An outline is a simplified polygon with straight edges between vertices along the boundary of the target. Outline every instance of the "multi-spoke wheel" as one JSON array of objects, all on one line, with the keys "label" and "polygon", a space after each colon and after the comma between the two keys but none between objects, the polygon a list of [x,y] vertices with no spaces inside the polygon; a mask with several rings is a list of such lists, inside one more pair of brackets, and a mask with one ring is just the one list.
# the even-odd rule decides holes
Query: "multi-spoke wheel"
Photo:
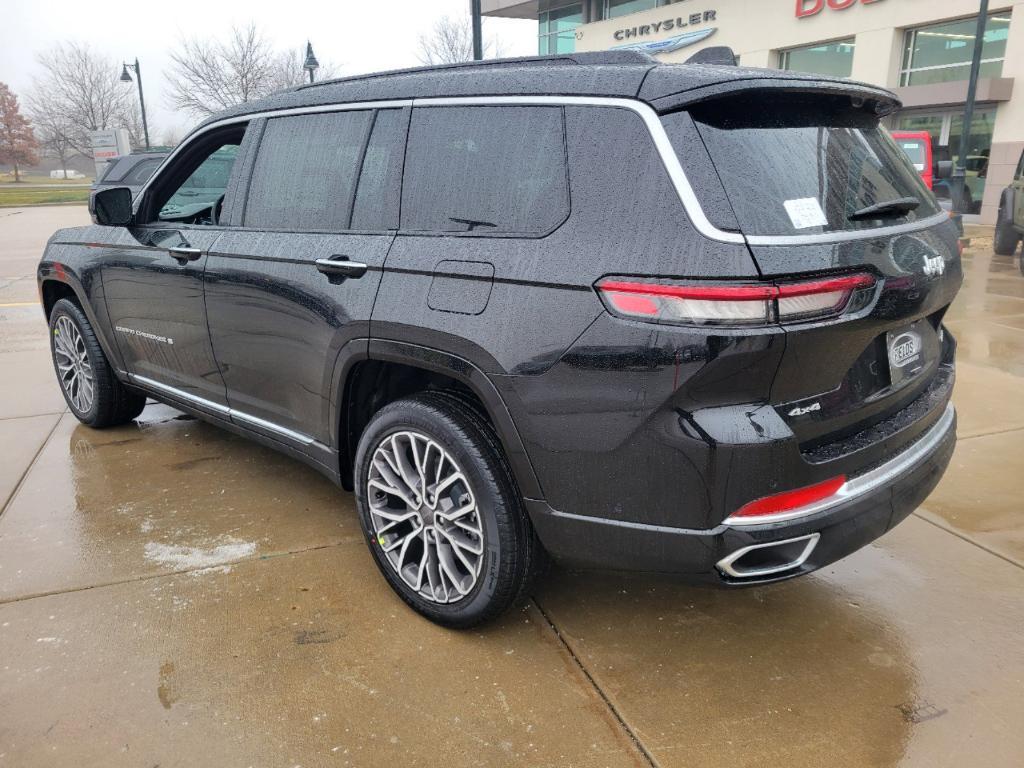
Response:
[{"label": "multi-spoke wheel", "polygon": [[88,412],[93,404],[95,387],[92,367],[82,335],[69,316],[59,316],[55,324],[54,335],[54,360],[61,386],[65,395],[80,412]]},{"label": "multi-spoke wheel", "polygon": [[376,562],[393,588],[417,611],[445,626],[465,627],[487,620],[513,604],[525,590],[541,553],[492,429],[478,412],[459,398],[445,393],[430,393],[394,402],[377,413],[362,435],[356,459],[356,490],[360,519]]},{"label": "multi-spoke wheel", "polygon": [[87,318],[77,305],[66,299],[60,299],[50,311],[50,328],[51,350],[55,369],[61,390],[70,409],[80,421],[94,427],[103,427],[124,423],[138,416],[145,404],[145,397],[124,387],[114,374]]}]

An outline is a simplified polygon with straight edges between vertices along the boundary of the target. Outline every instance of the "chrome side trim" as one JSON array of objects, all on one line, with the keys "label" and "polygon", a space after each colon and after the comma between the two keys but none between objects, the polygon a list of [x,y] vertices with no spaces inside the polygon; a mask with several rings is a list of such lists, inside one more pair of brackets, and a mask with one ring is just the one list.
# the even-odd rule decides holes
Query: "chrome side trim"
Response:
[{"label": "chrome side trim", "polygon": [[230,416],[230,409],[223,405],[191,394],[146,377],[134,374],[129,374],[129,378],[133,381],[148,387],[194,404],[199,407],[222,416]]},{"label": "chrome side trim", "polygon": [[128,375],[132,381],[159,392],[163,392],[176,398],[190,403],[200,408],[274,433],[306,446],[311,445],[316,442],[313,437],[288,429],[274,423],[196,396],[146,377],[133,374]]},{"label": "chrome side trim", "polygon": [[315,113],[371,109],[442,106],[503,105],[544,105],[617,107],[633,111],[644,121],[692,225],[704,237],[724,243],[760,245],[794,245],[841,242],[910,232],[933,226],[948,218],[944,211],[922,220],[892,227],[848,232],[785,236],[754,235],[745,237],[742,233],[721,231],[709,220],[685,173],[656,111],[647,103],[628,98],[577,96],[547,96],[511,95],[496,96],[437,97],[329,104],[254,112],[228,117],[198,129],[166,157],[135,198],[135,212],[144,195],[163,170],[187,145],[210,130],[255,119]]},{"label": "chrome side trim", "polygon": [[[815,548],[820,538],[819,532],[806,535],[778,541],[750,545],[737,550],[721,560],[715,566],[726,575],[739,579],[762,577],[795,569],[802,565],[808,558]],[[736,561],[752,551],[771,548],[803,541],[807,542],[801,553],[796,559],[781,565],[749,569],[738,569],[735,565]]]},{"label": "chrome side trim", "polygon": [[941,417],[924,436],[909,448],[889,461],[866,473],[847,481],[836,493],[826,499],[777,514],[748,518],[725,518],[723,525],[735,527],[757,526],[805,517],[827,511],[837,505],[851,501],[867,494],[892,481],[916,465],[942,441],[953,424],[955,413],[953,405],[949,404]]}]

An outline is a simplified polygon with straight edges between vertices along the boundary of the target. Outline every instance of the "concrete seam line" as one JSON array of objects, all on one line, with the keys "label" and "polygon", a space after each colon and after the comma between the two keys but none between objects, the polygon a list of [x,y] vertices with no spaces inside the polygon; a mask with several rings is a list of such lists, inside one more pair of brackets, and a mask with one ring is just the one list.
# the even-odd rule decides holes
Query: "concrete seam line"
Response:
[{"label": "concrete seam line", "polygon": [[223,562],[212,565],[151,574],[63,589],[58,589],[7,598],[0,598],[0,607],[36,599],[64,595],[158,579],[190,574],[219,568],[281,557],[296,555],[353,544],[361,543],[362,539],[354,541],[341,541],[293,550],[287,550]]},{"label": "concrete seam line", "polygon": [[952,535],[1010,564],[1019,568],[1024,569],[1024,563],[1010,556],[1004,554],[972,538],[948,525],[921,515],[916,511],[912,514],[919,519],[934,526],[939,529]]},{"label": "concrete seam line", "polygon": [[1018,431],[1024,431],[1024,426],[1019,426],[1015,427],[1012,427],[974,434],[962,437],[958,436],[957,438],[958,442],[984,437],[1005,434]]},{"label": "concrete seam line", "polygon": [[0,508],[0,520],[5,515],[8,508],[20,491],[27,477],[62,420],[65,409],[60,414],[35,453],[13,489]]},{"label": "concrete seam line", "polygon": [[577,667],[601,699],[637,749],[652,768],[660,768],[654,757],[647,749],[631,726],[626,721],[618,709],[588,670],[567,640],[541,605],[535,596],[530,599],[555,635],[557,640],[561,644]]}]

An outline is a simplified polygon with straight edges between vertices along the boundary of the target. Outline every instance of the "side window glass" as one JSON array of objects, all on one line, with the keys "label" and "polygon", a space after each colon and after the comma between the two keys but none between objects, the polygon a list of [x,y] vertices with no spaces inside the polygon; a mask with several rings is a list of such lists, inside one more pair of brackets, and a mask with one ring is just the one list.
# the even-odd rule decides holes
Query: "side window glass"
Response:
[{"label": "side window glass", "polygon": [[402,200],[402,229],[420,231],[545,234],[567,218],[569,205],[562,108],[558,107],[512,106],[474,106],[466,107],[415,107],[410,128]]},{"label": "side window glass", "polygon": [[347,111],[275,118],[268,120],[255,163],[243,220],[244,226],[266,229],[317,231],[342,231],[347,229],[363,147],[373,116],[372,111]]},{"label": "side window glass", "polygon": [[130,186],[139,186],[145,183],[162,161],[162,159],[155,158],[140,162],[128,173],[121,182]]},{"label": "side window glass", "polygon": [[1015,177],[1018,181],[1024,180],[1024,150],[1022,153],[1018,165]]},{"label": "side window glass", "polygon": [[377,112],[371,136],[364,155],[350,226],[351,230],[384,230],[397,228],[402,165],[405,151],[404,133],[408,115],[401,110],[390,109]]},{"label": "side window glass", "polygon": [[161,207],[158,216],[158,220],[201,224],[211,224],[216,222],[218,210],[222,203],[233,166],[238,152],[240,137],[239,139],[221,144],[206,156],[199,164],[175,190]]}]

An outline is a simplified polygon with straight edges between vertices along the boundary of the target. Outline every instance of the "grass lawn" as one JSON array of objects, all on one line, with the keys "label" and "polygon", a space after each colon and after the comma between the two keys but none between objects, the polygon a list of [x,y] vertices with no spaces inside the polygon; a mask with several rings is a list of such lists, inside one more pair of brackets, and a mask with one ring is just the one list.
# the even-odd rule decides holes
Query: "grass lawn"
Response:
[{"label": "grass lawn", "polygon": [[[72,179],[52,178],[48,175],[30,175],[22,174],[20,183],[25,184],[43,184],[50,185],[79,184],[89,184],[93,181],[92,177],[84,177]],[[10,185],[13,186],[16,184],[13,173],[0,173],[0,186]]]},{"label": "grass lawn", "polygon": [[21,206],[58,203],[84,203],[88,201],[90,191],[88,187],[64,189],[58,187],[51,189],[24,189],[11,185],[0,185],[0,207]]}]

